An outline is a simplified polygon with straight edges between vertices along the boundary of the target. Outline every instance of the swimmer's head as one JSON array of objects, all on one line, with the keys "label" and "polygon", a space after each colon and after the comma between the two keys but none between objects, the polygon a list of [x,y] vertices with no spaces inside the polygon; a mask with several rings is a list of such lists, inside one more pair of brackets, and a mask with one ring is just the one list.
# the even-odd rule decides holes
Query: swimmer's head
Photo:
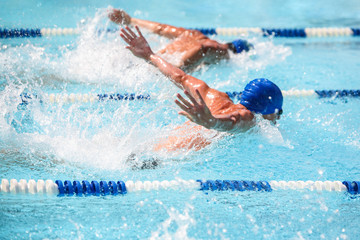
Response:
[{"label": "swimmer's head", "polygon": [[236,54],[245,51],[249,51],[249,50],[254,48],[254,46],[250,43],[244,40],[240,39],[234,41],[226,44],[228,45],[228,46],[231,51]]},{"label": "swimmer's head", "polygon": [[249,110],[255,113],[259,113],[263,115],[273,114],[275,113],[279,115],[282,113],[283,96],[281,91],[278,86],[274,84],[274,83],[267,79],[255,79],[249,82],[242,93],[240,103],[244,106]]}]

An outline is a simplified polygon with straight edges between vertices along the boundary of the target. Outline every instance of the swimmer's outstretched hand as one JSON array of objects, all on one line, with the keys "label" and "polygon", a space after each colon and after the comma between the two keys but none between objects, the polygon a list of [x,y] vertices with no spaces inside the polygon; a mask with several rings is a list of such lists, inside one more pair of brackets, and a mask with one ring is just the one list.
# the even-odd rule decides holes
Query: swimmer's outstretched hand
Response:
[{"label": "swimmer's outstretched hand", "polygon": [[131,19],[130,15],[125,12],[126,11],[115,9],[111,9],[109,12],[108,16],[111,21],[115,23],[121,25],[119,24],[129,25],[131,23]]},{"label": "swimmer's outstretched hand", "polygon": [[154,54],[145,38],[143,36],[138,27],[139,26],[135,26],[136,29],[139,35],[138,37],[127,25],[126,27],[121,29],[121,31],[120,35],[122,38],[129,46],[125,47],[128,49],[136,56],[140,58],[142,58],[146,60],[150,60],[150,56]]},{"label": "swimmer's outstretched hand", "polygon": [[185,116],[191,121],[198,124],[203,126],[209,129],[215,129],[221,131],[227,131],[233,129],[235,125],[238,121],[241,121],[241,117],[238,111],[228,114],[217,115],[213,115],[207,106],[203,98],[198,90],[196,88],[196,94],[198,95],[199,101],[196,100],[188,91],[184,91],[185,95],[190,99],[191,103],[185,99],[179,94],[176,95],[181,102],[175,99],[175,103],[184,111],[180,111],[179,114]]},{"label": "swimmer's outstretched hand", "polygon": [[199,100],[199,102],[187,91],[185,89],[184,94],[190,99],[191,103],[185,99],[179,94],[177,94],[178,99],[182,102],[175,100],[175,103],[184,111],[180,111],[179,114],[184,116],[186,117],[191,121],[210,129],[211,128],[213,128],[216,124],[216,120],[207,106],[199,91],[196,89],[195,91],[198,96]]}]

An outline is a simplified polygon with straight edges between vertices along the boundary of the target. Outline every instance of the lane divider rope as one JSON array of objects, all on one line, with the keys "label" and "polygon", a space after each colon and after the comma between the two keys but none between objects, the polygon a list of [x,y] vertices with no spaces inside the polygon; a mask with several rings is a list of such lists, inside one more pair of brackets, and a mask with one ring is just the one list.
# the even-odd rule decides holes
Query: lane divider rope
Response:
[{"label": "lane divider rope", "polygon": [[[193,28],[194,30],[198,30],[207,35],[213,35],[236,36],[241,35],[256,34],[264,36],[285,37],[298,37],[302,38],[309,37],[327,37],[350,36],[360,36],[360,28],[340,27],[328,27],[326,28]],[[31,29],[25,28],[16,29],[0,28],[0,38],[15,38],[38,37],[61,36],[78,35],[81,33],[81,29],[77,28],[39,28]],[[119,29],[106,29],[104,30],[97,30],[100,32],[115,32]]]},{"label": "lane divider rope", "polygon": [[[109,94],[103,93],[105,94],[80,94],[82,93],[74,94],[75,93],[67,94],[64,93],[60,94],[47,94],[39,95],[26,93],[22,93],[20,96],[23,103],[28,103],[35,99],[42,101],[53,103],[73,103],[77,102],[90,103],[105,101],[121,101],[126,100],[130,101],[139,100],[150,100],[151,98],[150,94],[146,94],[126,93],[122,94],[118,93]],[[289,90],[285,91],[282,91],[284,97],[312,97],[327,98],[356,97],[360,97],[360,90]],[[241,96],[241,92],[226,92],[230,98],[235,100],[239,100]]]},{"label": "lane divider rope", "polygon": [[328,37],[351,36],[360,36],[360,28],[353,28],[345,27],[343,28],[330,27],[326,28],[202,28],[196,29],[207,35],[219,35],[232,36],[254,34],[259,34],[264,36],[285,37],[298,37],[302,38],[309,37]]},{"label": "lane divider rope", "polygon": [[360,181],[268,181],[254,181],[232,180],[184,180],[180,179],[168,181],[107,181],[71,181],[67,180],[63,181],[59,180],[54,181],[50,180],[40,180],[36,181],[32,179],[28,181],[22,179],[18,181],[15,179],[2,179],[0,187],[0,192],[18,194],[16,193],[31,194],[51,194],[59,196],[89,196],[93,195],[97,196],[110,195],[122,195],[133,192],[160,190],[190,190],[213,191],[258,191],[269,192],[279,190],[302,190],[319,191],[342,192],[347,192],[350,194],[360,194]]}]

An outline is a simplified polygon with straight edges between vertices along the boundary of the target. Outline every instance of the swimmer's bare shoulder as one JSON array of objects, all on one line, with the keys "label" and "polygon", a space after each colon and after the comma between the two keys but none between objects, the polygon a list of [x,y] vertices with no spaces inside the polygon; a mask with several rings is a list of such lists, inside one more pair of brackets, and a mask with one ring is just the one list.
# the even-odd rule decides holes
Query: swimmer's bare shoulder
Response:
[{"label": "swimmer's bare shoulder", "polygon": [[214,115],[221,115],[226,114],[233,115],[238,123],[241,121],[245,131],[254,125],[254,114],[250,111],[244,106],[240,104],[235,104],[230,98],[227,93],[219,91],[210,87],[206,95],[206,102],[209,108]]}]

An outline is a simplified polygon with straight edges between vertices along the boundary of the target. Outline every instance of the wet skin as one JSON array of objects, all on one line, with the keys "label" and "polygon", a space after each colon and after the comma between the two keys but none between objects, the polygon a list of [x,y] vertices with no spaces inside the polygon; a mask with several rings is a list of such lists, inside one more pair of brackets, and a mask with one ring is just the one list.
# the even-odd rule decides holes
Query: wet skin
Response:
[{"label": "wet skin", "polygon": [[175,40],[157,52],[159,54],[171,54],[181,53],[181,60],[176,66],[187,71],[191,71],[201,64],[212,64],[217,62],[222,59],[229,59],[228,44],[223,44],[209,38],[199,31],[176,27],[170,25],[134,18],[130,17],[125,11],[114,9],[109,13],[109,17],[114,23],[134,26],[136,25],[142,28],[149,30],[153,33]]},{"label": "wet skin", "polygon": [[[188,122],[174,130],[173,134],[161,141],[155,146],[155,150],[165,149],[171,151],[182,149],[193,149],[198,150],[210,144],[211,140],[204,137],[204,133],[210,129],[226,132],[243,132],[255,125],[255,118],[254,114],[241,104],[234,104],[227,94],[211,88],[203,81],[187,74],[178,67],[171,64],[153,52],[137,26],[136,25],[137,35],[130,28],[126,27],[121,29],[121,36],[128,45],[126,48],[130,50],[134,55],[147,61],[155,66],[177,86],[182,89],[189,100],[185,99],[182,95],[178,94],[175,103],[182,109],[179,113],[200,126],[192,125]],[[174,28],[170,26],[142,20],[137,21],[131,18],[131,23],[136,22],[146,27],[156,33],[172,38],[176,38],[174,42],[161,51],[168,51],[169,53],[179,51],[185,51],[186,55],[191,48],[196,54],[189,54],[195,62],[197,59],[197,54],[205,49],[210,52],[209,48],[204,47],[205,45],[218,47],[217,43],[206,38],[200,33],[179,28]],[[274,122],[280,118],[278,114],[274,113],[273,114],[263,115],[263,118]],[[184,42],[179,39],[188,39],[190,44]],[[129,21],[125,14],[122,21]]]}]

